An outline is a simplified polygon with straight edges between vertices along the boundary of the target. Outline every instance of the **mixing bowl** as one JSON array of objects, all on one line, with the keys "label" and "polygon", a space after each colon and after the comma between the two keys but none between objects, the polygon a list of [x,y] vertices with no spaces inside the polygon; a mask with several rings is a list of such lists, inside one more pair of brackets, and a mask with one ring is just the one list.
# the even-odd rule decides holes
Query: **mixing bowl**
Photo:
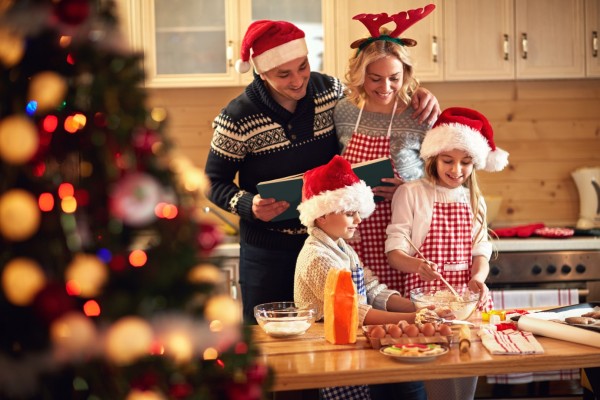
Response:
[{"label": "mixing bowl", "polygon": [[284,337],[301,335],[305,333],[315,320],[317,309],[311,304],[303,304],[292,302],[272,302],[258,305],[254,307],[254,314],[258,323],[267,334],[274,337]]},{"label": "mixing bowl", "polygon": [[462,320],[466,320],[473,312],[479,299],[479,294],[471,292],[467,290],[460,292],[458,297],[453,294],[448,288],[434,289],[429,289],[417,288],[410,291],[410,299],[415,305],[417,309],[423,308],[431,305],[435,305],[435,311],[450,309],[454,313],[455,319]]}]

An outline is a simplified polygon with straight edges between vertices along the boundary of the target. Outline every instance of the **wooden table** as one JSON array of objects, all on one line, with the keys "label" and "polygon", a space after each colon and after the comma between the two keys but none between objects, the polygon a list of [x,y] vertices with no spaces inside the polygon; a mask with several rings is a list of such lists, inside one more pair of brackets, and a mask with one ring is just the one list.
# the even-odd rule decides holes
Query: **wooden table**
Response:
[{"label": "wooden table", "polygon": [[516,372],[527,372],[600,366],[600,348],[537,336],[546,353],[539,355],[491,355],[483,346],[480,341],[472,342],[469,353],[460,353],[457,345],[451,345],[449,352],[430,362],[418,363],[407,363],[388,358],[370,347],[365,337],[360,334],[356,344],[348,345],[331,345],[324,339],[323,324],[314,324],[304,335],[291,338],[272,338],[267,335],[257,326],[252,327],[255,340],[261,352],[260,359],[272,367],[275,373],[274,391],[283,391],[347,385],[389,383],[393,382],[502,374]]}]

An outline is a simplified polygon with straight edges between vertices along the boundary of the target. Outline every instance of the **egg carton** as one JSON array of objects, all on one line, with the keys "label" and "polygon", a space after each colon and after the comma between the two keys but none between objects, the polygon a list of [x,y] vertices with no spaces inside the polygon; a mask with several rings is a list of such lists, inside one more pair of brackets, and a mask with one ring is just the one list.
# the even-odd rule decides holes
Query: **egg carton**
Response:
[{"label": "egg carton", "polygon": [[362,326],[362,331],[368,342],[372,348],[377,350],[382,347],[397,344],[413,344],[417,343],[422,344],[429,344],[433,343],[438,344],[444,344],[449,345],[453,343],[457,343],[458,337],[454,338],[455,334],[446,336],[437,332],[432,336],[426,336],[421,333],[413,337],[409,337],[405,334],[399,337],[395,338],[388,333],[382,338],[374,338],[369,335],[370,325]]}]

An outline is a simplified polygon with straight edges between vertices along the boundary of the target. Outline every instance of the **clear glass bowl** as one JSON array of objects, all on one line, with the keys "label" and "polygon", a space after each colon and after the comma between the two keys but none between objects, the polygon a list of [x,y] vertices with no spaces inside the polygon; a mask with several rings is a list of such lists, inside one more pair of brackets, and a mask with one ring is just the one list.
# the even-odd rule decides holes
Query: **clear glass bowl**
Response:
[{"label": "clear glass bowl", "polygon": [[455,296],[448,288],[432,289],[417,288],[410,291],[410,299],[415,305],[417,309],[423,308],[431,305],[435,305],[435,311],[438,311],[450,309],[454,314],[456,319],[461,320],[465,320],[469,318],[473,312],[479,299],[479,294],[471,292],[467,290],[459,291],[459,297]]},{"label": "clear glass bowl", "polygon": [[267,334],[274,337],[284,337],[295,336],[304,334],[315,321],[316,313],[316,307],[311,304],[301,304],[293,302],[272,302],[258,305],[254,307],[254,315],[258,323]]}]

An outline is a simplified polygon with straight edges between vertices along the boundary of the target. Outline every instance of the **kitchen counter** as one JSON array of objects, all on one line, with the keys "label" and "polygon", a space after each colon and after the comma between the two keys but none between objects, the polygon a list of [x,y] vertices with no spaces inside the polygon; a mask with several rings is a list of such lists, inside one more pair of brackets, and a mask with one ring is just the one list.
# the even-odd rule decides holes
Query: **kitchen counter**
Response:
[{"label": "kitchen counter", "polygon": [[493,240],[494,248],[500,252],[540,251],[557,251],[580,250],[600,250],[600,237],[581,237],[559,238],[548,238],[532,237],[530,238],[505,238]]},{"label": "kitchen counter", "polygon": [[361,333],[356,344],[344,345],[333,345],[324,340],[323,324],[314,324],[304,335],[291,338],[273,338],[265,334],[259,326],[252,326],[254,339],[260,351],[259,359],[273,368],[275,375],[273,391],[285,391],[344,385],[371,384],[421,380],[432,378],[448,378],[502,374],[512,372],[525,372],[555,370],[558,364],[564,369],[600,366],[600,348],[543,337],[537,337],[546,353],[537,355],[491,355],[480,342],[472,342],[469,353],[461,353],[456,345],[452,345],[449,352],[430,362],[407,363],[388,358],[370,347],[365,338]]},{"label": "kitchen counter", "polygon": [[[533,237],[531,238],[505,238],[492,240],[495,249],[500,252],[538,251],[553,251],[576,250],[600,250],[600,237],[575,237],[559,239]],[[239,257],[239,243],[223,243],[216,247],[211,256],[220,257]]]}]

